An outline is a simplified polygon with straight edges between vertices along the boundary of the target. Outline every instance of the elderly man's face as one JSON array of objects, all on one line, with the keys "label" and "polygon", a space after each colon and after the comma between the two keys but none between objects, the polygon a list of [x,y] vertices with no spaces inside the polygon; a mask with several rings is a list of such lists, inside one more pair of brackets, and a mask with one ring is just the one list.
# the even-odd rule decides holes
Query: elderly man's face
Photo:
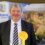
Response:
[{"label": "elderly man's face", "polygon": [[20,7],[12,7],[10,12],[11,16],[14,21],[18,21],[21,17],[21,11]]}]

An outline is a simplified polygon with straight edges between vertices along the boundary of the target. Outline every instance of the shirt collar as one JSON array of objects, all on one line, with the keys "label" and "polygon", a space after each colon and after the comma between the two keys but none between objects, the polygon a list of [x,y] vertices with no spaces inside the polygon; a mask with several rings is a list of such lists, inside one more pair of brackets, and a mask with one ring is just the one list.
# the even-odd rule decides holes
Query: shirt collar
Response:
[{"label": "shirt collar", "polygon": [[[21,19],[16,22],[18,25],[21,23]],[[13,25],[15,23],[12,19],[11,22]]]}]

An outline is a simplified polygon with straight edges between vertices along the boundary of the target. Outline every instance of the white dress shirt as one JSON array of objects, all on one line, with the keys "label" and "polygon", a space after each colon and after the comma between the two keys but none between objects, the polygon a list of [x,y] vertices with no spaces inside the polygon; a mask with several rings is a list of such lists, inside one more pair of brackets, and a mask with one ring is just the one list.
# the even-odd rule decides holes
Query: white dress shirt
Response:
[{"label": "white dress shirt", "polygon": [[[11,25],[10,32],[10,45],[14,45],[12,44],[13,42],[13,35],[14,29],[14,25],[15,21],[14,23],[12,19],[11,21]],[[21,31],[21,19],[17,22],[16,21],[17,24],[18,34],[18,36]],[[18,37],[18,43],[19,41],[18,45],[21,45],[21,41]]]}]

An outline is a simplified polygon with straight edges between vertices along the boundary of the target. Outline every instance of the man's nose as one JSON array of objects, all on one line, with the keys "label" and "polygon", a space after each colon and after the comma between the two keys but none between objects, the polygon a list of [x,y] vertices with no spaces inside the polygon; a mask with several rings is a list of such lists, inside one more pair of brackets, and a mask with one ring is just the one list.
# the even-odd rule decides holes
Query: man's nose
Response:
[{"label": "man's nose", "polygon": [[15,11],[15,15],[16,14],[19,12]]}]

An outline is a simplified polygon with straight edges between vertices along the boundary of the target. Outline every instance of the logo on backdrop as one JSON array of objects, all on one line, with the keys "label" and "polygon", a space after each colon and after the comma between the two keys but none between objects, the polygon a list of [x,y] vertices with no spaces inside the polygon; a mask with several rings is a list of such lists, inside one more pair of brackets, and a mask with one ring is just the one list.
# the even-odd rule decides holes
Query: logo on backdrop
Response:
[{"label": "logo on backdrop", "polygon": [[0,12],[5,12],[5,4],[0,4]]}]

